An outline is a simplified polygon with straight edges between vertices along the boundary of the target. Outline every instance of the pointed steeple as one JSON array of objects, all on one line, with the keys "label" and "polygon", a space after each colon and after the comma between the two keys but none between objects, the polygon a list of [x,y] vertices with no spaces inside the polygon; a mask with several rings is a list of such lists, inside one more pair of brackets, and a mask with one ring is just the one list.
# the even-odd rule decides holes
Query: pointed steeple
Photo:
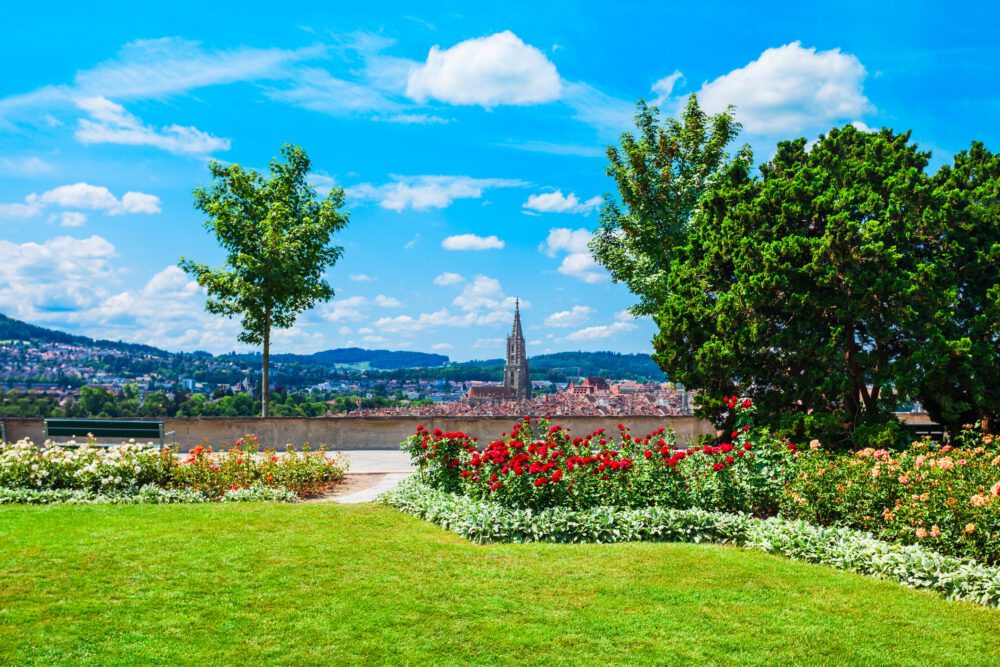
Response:
[{"label": "pointed steeple", "polygon": [[525,345],[519,310],[519,299],[516,298],[514,320],[511,334],[507,340],[507,353],[504,376],[504,387],[514,390],[517,399],[531,399],[531,385]]}]

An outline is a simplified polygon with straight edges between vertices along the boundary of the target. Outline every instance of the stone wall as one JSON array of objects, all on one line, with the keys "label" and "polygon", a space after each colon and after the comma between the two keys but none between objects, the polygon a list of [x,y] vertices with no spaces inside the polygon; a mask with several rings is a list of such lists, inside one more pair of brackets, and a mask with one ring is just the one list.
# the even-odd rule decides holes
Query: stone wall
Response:
[{"label": "stone wall", "polygon": [[[300,447],[305,441],[314,446],[324,445],[329,449],[394,449],[421,424],[431,430],[438,428],[444,431],[463,431],[484,441],[500,437],[501,433],[510,430],[517,417],[423,417],[370,417],[276,418],[193,418],[164,420],[166,431],[175,431],[177,442],[183,451],[200,444],[209,444],[216,448],[230,444],[245,433],[256,433],[262,446],[283,449],[288,442]],[[634,433],[643,435],[661,427],[672,428],[682,441],[703,434],[714,433],[714,428],[707,422],[688,416],[654,417],[646,416],[624,416],[606,417],[573,416],[554,418],[554,422],[567,427],[576,434],[585,434],[602,427],[614,432],[619,422],[629,426]],[[45,441],[43,420],[4,418],[7,438],[13,440],[29,437],[36,442]]]}]

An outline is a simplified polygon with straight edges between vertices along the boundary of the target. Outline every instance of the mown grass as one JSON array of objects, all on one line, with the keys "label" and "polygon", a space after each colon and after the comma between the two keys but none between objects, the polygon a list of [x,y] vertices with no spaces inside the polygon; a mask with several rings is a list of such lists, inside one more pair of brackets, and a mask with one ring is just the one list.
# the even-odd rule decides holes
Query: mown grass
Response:
[{"label": "mown grass", "polygon": [[997,664],[1000,653],[1000,611],[949,601],[893,584],[733,548],[679,544],[563,545],[476,545],[410,517],[376,506],[242,504],[201,506],[0,507],[0,664],[161,664],[403,664],[407,663],[660,664]]}]

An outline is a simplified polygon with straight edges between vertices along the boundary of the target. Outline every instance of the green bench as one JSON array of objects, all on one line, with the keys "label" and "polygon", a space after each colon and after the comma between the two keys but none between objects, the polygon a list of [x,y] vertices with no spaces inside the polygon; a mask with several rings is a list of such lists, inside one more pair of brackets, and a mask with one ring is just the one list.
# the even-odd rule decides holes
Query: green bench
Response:
[{"label": "green bench", "polygon": [[[97,441],[108,438],[123,439],[134,439],[140,442],[159,441],[162,448],[166,436],[175,436],[175,431],[164,432],[164,423],[160,421],[104,419],[45,419],[45,430],[47,438],[68,438],[83,439],[92,434]],[[176,445],[176,436],[172,441]]]}]

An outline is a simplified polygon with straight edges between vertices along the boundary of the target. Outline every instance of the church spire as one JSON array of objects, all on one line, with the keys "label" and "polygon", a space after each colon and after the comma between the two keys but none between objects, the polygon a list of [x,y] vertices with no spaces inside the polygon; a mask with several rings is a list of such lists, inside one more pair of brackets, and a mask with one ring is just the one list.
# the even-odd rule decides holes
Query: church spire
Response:
[{"label": "church spire", "polygon": [[531,386],[526,351],[519,310],[519,298],[516,297],[514,319],[511,335],[507,338],[507,352],[504,376],[504,386],[513,390],[517,399],[531,399]]}]

